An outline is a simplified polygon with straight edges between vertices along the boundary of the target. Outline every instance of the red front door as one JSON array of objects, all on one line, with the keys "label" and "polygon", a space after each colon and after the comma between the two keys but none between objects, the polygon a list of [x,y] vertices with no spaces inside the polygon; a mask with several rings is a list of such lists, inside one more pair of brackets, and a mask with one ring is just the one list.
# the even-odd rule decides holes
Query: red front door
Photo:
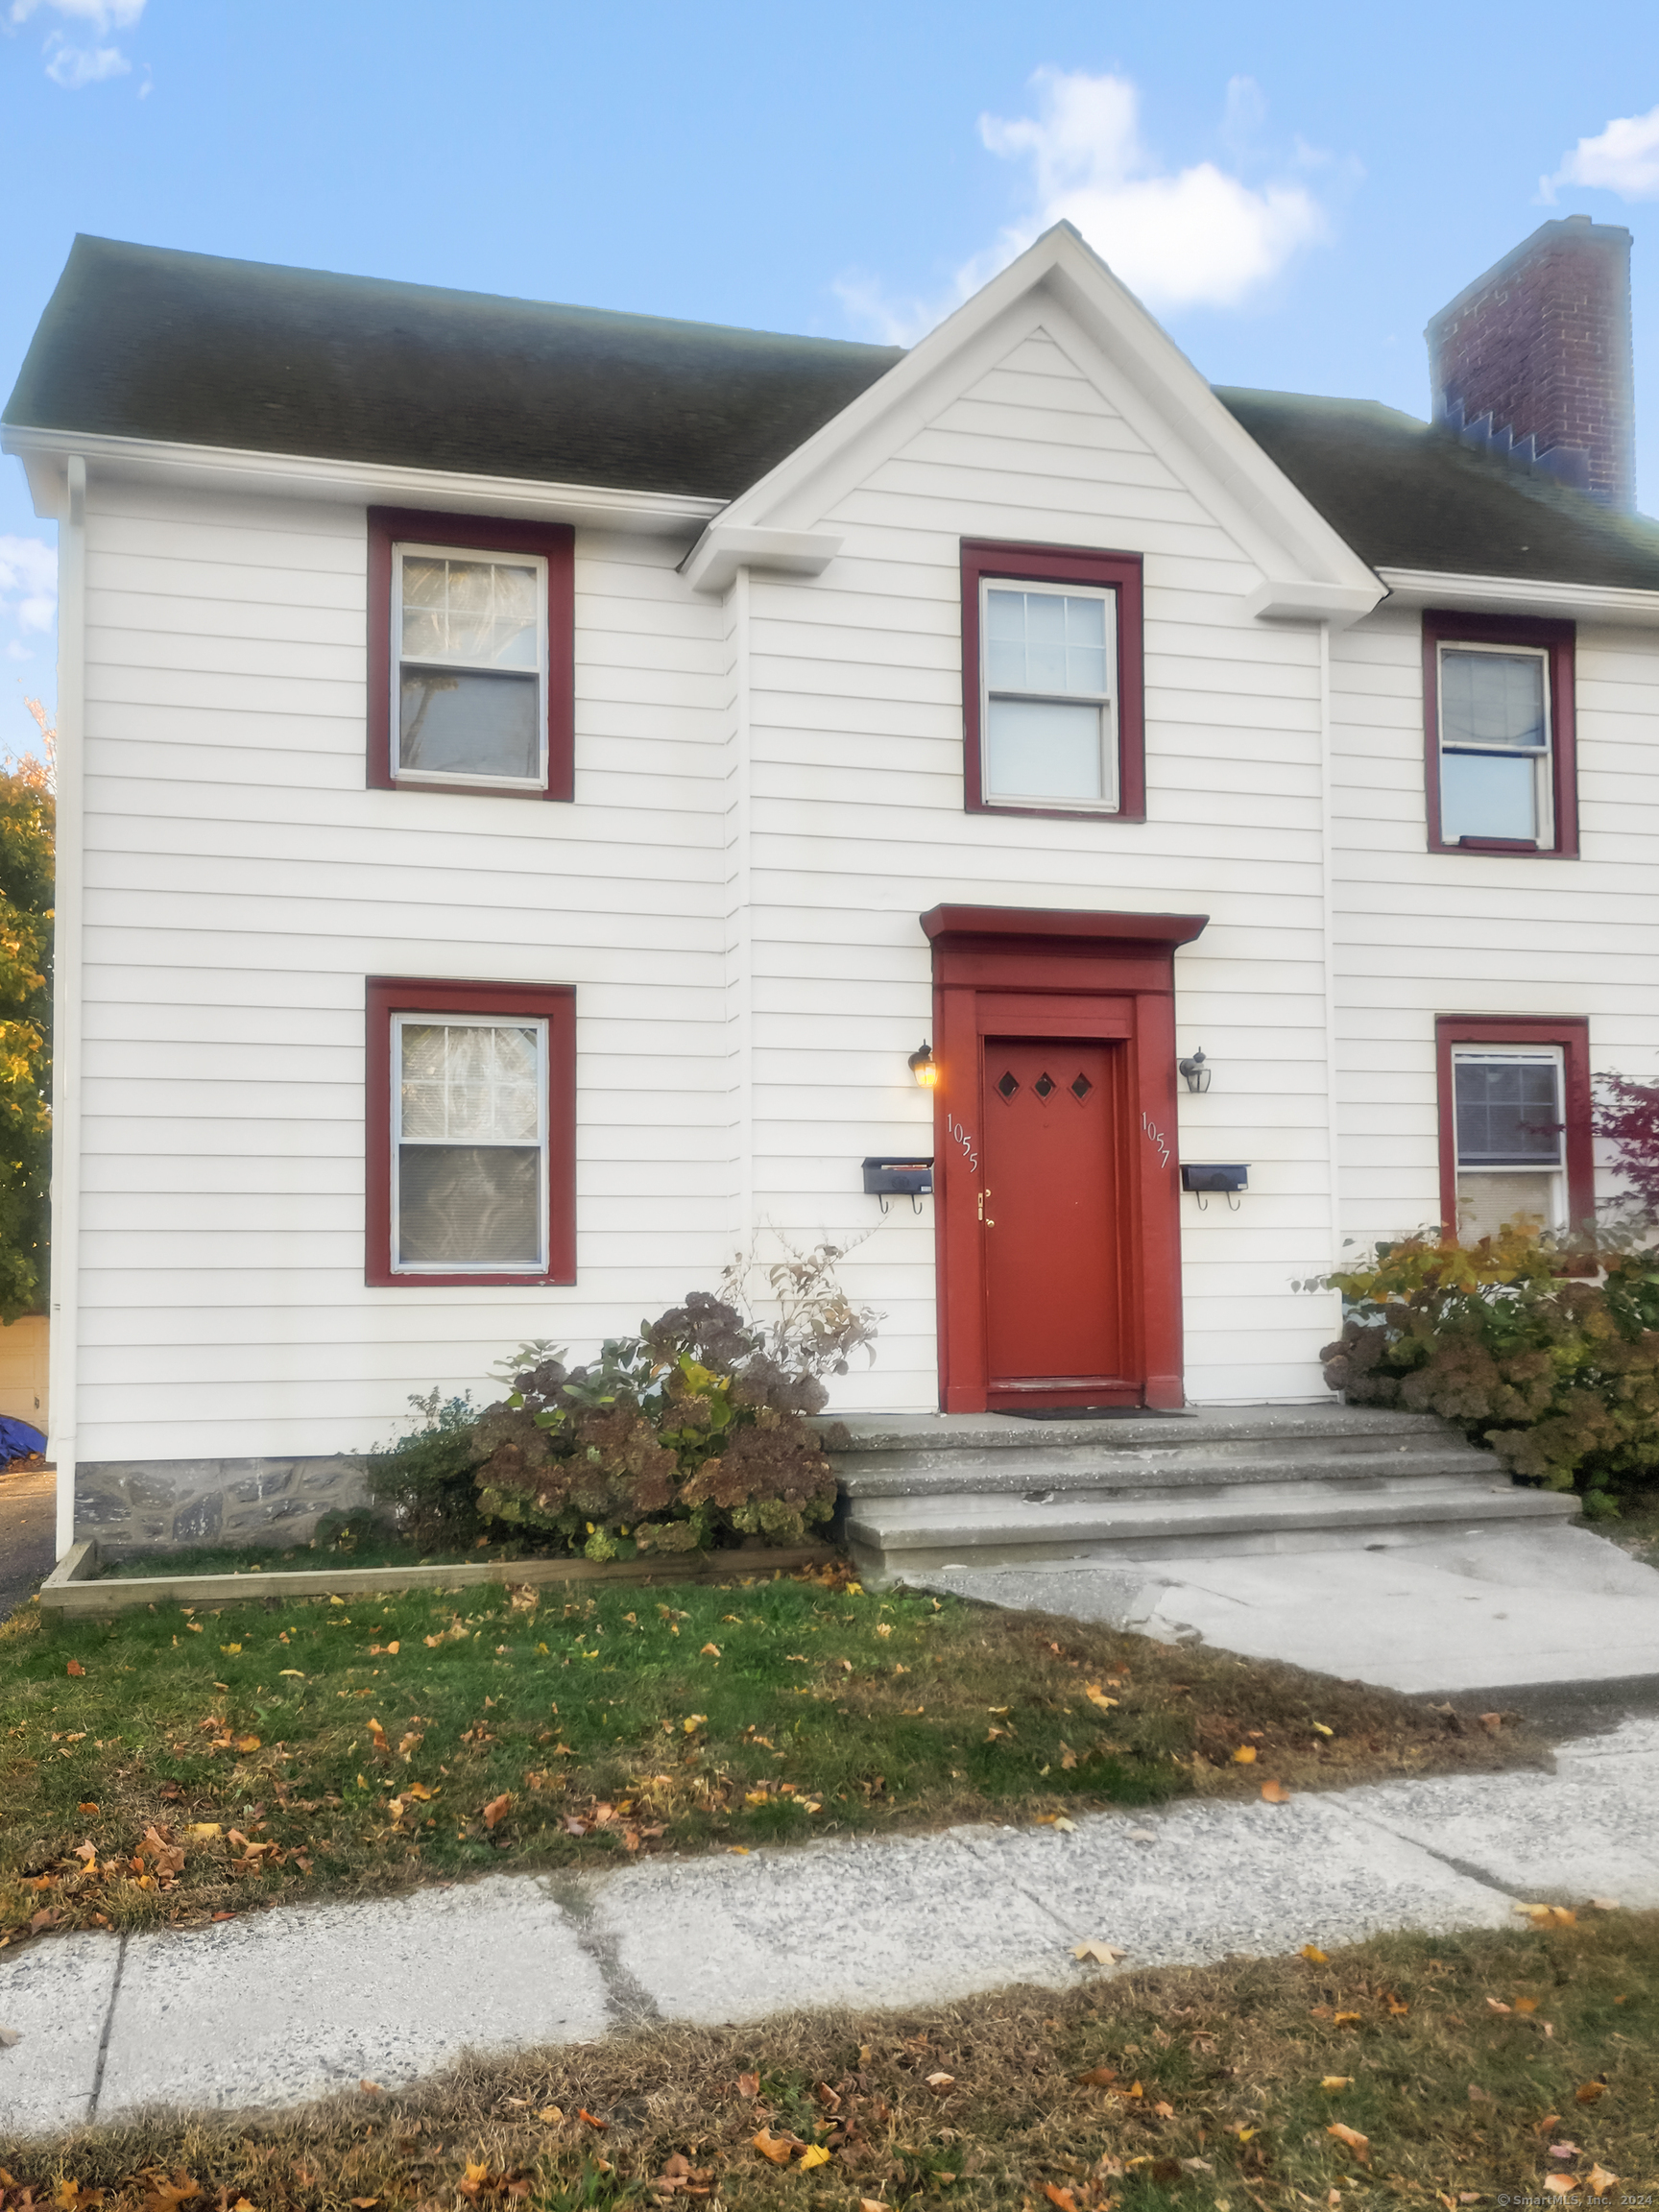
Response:
[{"label": "red front door", "polygon": [[983,1134],[982,1204],[988,1392],[992,1405],[1043,1399],[1089,1403],[1135,1402],[1140,1396],[1125,1309],[1125,1192],[1120,1189],[1126,1046],[1059,1037],[1029,1040],[984,1037],[980,1125]]}]

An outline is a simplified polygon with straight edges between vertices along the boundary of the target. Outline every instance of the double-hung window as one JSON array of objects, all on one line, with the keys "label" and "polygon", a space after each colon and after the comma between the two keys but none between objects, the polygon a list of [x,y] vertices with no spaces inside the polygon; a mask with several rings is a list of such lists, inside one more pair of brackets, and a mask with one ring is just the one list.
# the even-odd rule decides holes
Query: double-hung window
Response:
[{"label": "double-hung window", "polygon": [[1433,849],[1570,855],[1576,851],[1576,811],[1574,782],[1574,625],[1566,623],[1436,613],[1424,617],[1424,664],[1430,843]]},{"label": "double-hung window", "polygon": [[375,981],[369,986],[369,1275],[372,1283],[566,1282],[573,1277],[573,992],[562,987]]},{"label": "double-hung window", "polygon": [[1144,818],[1140,557],[968,541],[962,547],[966,804],[971,810]]},{"label": "double-hung window", "polygon": [[1442,1018],[1439,1028],[1443,1218],[1466,1244],[1496,1233],[1507,1222],[1528,1220],[1550,1231],[1565,1231],[1594,1211],[1594,1178],[1587,1072],[1587,1025],[1582,1022]]},{"label": "double-hung window", "polygon": [[573,540],[569,529],[508,519],[377,509],[370,511],[370,783],[383,787],[538,798],[572,796]]}]

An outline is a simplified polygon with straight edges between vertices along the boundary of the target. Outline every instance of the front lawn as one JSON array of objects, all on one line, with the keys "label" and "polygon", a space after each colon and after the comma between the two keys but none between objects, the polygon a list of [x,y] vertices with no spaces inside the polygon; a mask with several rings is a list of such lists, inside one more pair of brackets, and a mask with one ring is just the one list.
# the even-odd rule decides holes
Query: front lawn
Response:
[{"label": "front lawn", "polygon": [[1066,1621],[908,1594],[868,1595],[839,1568],[787,1579],[637,1589],[613,1585],[588,1599],[498,1587],[359,1599],[258,1600],[201,1613],[168,1600],[104,1623],[45,1622],[32,1606],[0,1626],[0,1944],[64,1928],[197,1921],[306,1894],[350,1894],[478,1871],[607,1863],[633,1852],[757,1848],[839,1832],[924,1828],[994,1816],[1042,1820],[1192,1793],[1269,1793],[1382,1777],[1514,1765],[1541,1752],[1516,1725],[1204,1649],[1177,1649]]},{"label": "front lawn", "polygon": [[342,2212],[353,2205],[392,2212],[547,2212],[681,2204],[737,2212],[854,2212],[857,2206],[1060,2212],[1326,2212],[1326,2207],[1597,2206],[1618,2212],[1659,2196],[1659,1913],[1580,1913],[1575,1924],[1449,1936],[1383,1937],[1336,1953],[1114,1976],[1061,1994],[1024,1989],[887,2015],[808,2015],[738,2030],[662,2029],[492,2063],[467,2062],[441,2079],[396,2094],[360,2093],[279,2115],[156,2116],[84,2129],[49,2145],[0,2140],[3,2206],[105,2212]]}]

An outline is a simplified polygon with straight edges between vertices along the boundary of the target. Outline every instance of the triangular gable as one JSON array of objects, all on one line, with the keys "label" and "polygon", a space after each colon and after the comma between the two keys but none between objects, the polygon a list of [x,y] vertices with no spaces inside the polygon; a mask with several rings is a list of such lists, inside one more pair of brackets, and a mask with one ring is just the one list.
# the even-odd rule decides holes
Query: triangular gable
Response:
[{"label": "triangular gable", "polygon": [[1089,364],[1113,406],[1232,533],[1264,577],[1249,605],[1256,613],[1352,621],[1384,595],[1381,582],[1223,406],[1189,360],[1068,223],[1051,228],[819,431],[728,506],[709,527],[684,566],[702,590],[720,590],[738,565],[813,573],[826,565],[841,542],[824,524],[838,501],[1034,334],[1042,331],[1075,362]]}]

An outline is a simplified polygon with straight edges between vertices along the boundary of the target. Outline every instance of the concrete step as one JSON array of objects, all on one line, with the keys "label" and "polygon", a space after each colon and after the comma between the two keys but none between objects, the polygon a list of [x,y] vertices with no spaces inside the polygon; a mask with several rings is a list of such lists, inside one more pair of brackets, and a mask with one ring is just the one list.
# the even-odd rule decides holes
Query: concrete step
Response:
[{"label": "concrete step", "polygon": [[1480,1478],[1492,1472],[1495,1462],[1455,1434],[1430,1438],[1378,1439],[1379,1449],[1334,1453],[1276,1451],[1252,1456],[1214,1451],[1200,1442],[1175,1452],[1130,1452],[1066,1446],[1024,1452],[839,1451],[832,1461],[841,1489],[849,1499],[984,1495],[1030,1498],[1082,1492],[1133,1496],[1311,1481],[1373,1487],[1382,1483]]},{"label": "concrete step", "polygon": [[879,1580],[925,1569],[1159,1558],[1193,1552],[1213,1554],[1418,1541],[1504,1525],[1564,1523],[1576,1517],[1580,1504],[1573,1495],[1521,1489],[1501,1477],[1490,1479],[1444,1479],[1359,1488],[1318,1479],[1193,1496],[1065,1495],[1046,1503],[978,1492],[927,1497],[854,1499],[846,1510],[845,1538],[861,1570]]},{"label": "concrete step", "polygon": [[1473,1449],[1433,1415],[1349,1406],[1334,1402],[1314,1406],[1194,1408],[1172,1414],[1135,1414],[1124,1418],[1040,1421],[1008,1414],[849,1414],[833,1417],[837,1433],[828,1445],[837,1457],[888,1452],[927,1455],[1047,1454],[1066,1449],[1098,1453],[1177,1453],[1198,1448],[1223,1455],[1318,1455],[1370,1451],[1414,1441]]}]

